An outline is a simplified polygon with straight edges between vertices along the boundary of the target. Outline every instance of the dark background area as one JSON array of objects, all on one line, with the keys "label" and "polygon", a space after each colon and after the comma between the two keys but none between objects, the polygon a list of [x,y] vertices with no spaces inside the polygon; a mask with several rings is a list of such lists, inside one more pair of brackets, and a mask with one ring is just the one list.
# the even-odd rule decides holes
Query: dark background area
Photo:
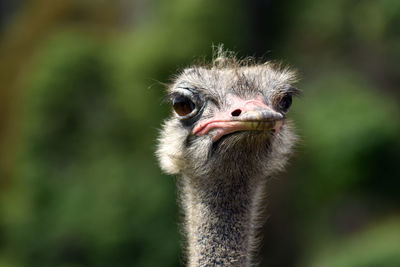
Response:
[{"label": "dark background area", "polygon": [[164,87],[179,70],[201,58],[212,59],[212,45],[223,44],[225,48],[237,52],[239,57],[252,56],[282,62],[298,70],[301,80],[298,85],[304,95],[294,101],[290,117],[295,122],[300,140],[288,170],[270,182],[268,212],[269,218],[264,228],[264,240],[260,255],[261,266],[400,267],[400,108],[400,0],[337,0],[238,1],[184,0],[159,1],[153,0],[63,0],[55,1],[35,0],[1,1],[0,5],[0,266],[181,266],[179,226],[179,208],[176,200],[175,179],[161,173],[154,155],[158,129],[171,108],[162,102]]}]

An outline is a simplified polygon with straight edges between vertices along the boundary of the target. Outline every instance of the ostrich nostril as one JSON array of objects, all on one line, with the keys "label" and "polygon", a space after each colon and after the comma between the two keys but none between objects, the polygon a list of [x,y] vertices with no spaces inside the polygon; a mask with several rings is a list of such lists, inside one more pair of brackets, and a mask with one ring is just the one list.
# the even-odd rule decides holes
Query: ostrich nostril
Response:
[{"label": "ostrich nostril", "polygon": [[232,116],[236,117],[240,115],[242,111],[239,109],[234,110],[231,114]]}]

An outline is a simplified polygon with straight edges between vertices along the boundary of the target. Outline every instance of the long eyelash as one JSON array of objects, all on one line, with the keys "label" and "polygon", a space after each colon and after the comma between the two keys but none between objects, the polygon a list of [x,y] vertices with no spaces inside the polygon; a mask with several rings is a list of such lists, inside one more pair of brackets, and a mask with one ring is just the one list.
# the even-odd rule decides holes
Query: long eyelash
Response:
[{"label": "long eyelash", "polygon": [[295,87],[290,87],[286,92],[294,96],[302,96],[302,91],[298,89]]},{"label": "long eyelash", "polygon": [[[179,96],[184,95],[184,96],[186,95],[179,92],[172,92],[163,97],[163,102],[172,102],[173,99]],[[183,89],[187,90],[192,93],[191,94],[195,95],[198,93],[193,88],[189,87],[176,87],[179,89]]]},{"label": "long eyelash", "polygon": [[162,98],[162,102],[165,103],[171,103],[173,99],[179,95],[179,94],[175,92],[171,92],[173,93],[170,93],[166,95]]},{"label": "long eyelash", "polygon": [[289,87],[291,88],[279,90],[276,94],[273,101],[275,102],[280,100],[283,97],[288,94],[292,95],[290,96],[301,97],[302,95],[302,91],[294,87]]}]

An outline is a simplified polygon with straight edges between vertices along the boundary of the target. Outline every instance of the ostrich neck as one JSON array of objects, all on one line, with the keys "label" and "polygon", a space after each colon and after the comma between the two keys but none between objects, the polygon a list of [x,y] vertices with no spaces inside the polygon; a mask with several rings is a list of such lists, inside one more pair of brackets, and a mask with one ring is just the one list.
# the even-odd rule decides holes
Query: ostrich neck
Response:
[{"label": "ostrich neck", "polygon": [[183,205],[185,212],[187,232],[189,266],[250,266],[252,261],[251,255],[255,247],[255,224],[257,212],[261,199],[260,195],[264,187],[263,179],[251,179],[244,177],[222,177],[218,179],[208,179],[183,177]]}]

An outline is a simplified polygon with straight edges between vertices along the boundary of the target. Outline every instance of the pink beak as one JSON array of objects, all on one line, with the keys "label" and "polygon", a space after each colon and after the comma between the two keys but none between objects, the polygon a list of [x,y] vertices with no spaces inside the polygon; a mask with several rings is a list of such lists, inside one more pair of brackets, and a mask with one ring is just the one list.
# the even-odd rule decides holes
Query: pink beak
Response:
[{"label": "pink beak", "polygon": [[230,98],[230,108],[226,111],[217,113],[214,117],[200,121],[198,125],[194,128],[193,133],[198,136],[204,135],[213,130],[216,132],[213,138],[214,143],[223,136],[234,132],[247,130],[264,131],[273,131],[278,132],[282,126],[284,117],[281,113],[276,112],[265,104],[263,102],[261,97],[257,99],[244,100],[235,96]]}]

